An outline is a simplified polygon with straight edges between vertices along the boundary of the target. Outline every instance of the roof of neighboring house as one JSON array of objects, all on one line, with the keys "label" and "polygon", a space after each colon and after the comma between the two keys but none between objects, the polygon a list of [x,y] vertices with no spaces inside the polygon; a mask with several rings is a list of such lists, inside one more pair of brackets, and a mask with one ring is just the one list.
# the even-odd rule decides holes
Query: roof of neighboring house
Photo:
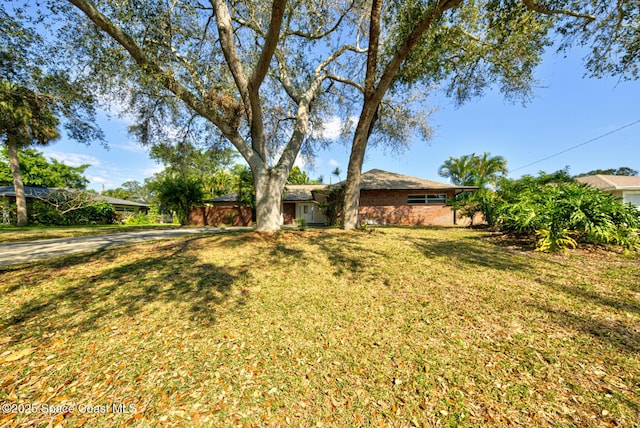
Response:
[{"label": "roof of neighboring house", "polygon": [[[69,189],[52,188],[28,186],[24,186],[25,194],[25,198],[35,198],[46,199],[53,191],[64,191]],[[95,194],[95,199],[104,200],[113,205],[115,205],[145,207],[149,207],[149,204],[148,204],[120,199],[98,194]],[[16,197],[14,186],[0,186],[0,196],[7,197]]]},{"label": "roof of neighboring house", "polygon": [[[50,192],[52,190],[48,188],[25,186],[24,185],[25,197],[30,198],[46,198]],[[14,186],[0,186],[0,196],[5,197],[15,197],[16,195]]]},{"label": "roof of neighboring house", "polygon": [[575,179],[579,182],[582,182],[602,190],[640,190],[640,177],[636,176],[627,176],[605,175],[592,175],[590,176],[579,177]]},{"label": "roof of neighboring house", "polygon": [[98,199],[104,200],[113,205],[135,206],[140,207],[149,207],[149,204],[120,199],[107,196],[98,194],[96,197]]}]

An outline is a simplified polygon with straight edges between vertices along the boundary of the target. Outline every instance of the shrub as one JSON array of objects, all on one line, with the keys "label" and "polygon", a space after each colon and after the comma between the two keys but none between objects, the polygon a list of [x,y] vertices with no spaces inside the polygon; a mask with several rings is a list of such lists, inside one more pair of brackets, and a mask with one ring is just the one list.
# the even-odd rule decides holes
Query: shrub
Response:
[{"label": "shrub", "polygon": [[305,230],[306,230],[307,223],[305,219],[301,217],[299,217],[295,219],[298,226],[298,230],[304,231]]},{"label": "shrub", "polygon": [[124,220],[124,224],[129,225],[138,225],[155,224],[155,218],[143,212],[138,212],[128,215]]},{"label": "shrub", "polygon": [[29,222],[33,224],[48,225],[59,225],[57,226],[70,225],[103,224],[111,224],[115,222],[116,216],[114,209],[107,201],[95,201],[71,210],[65,212],[46,202],[41,200],[31,200],[29,206]]},{"label": "shrub", "polygon": [[180,225],[187,225],[188,215],[190,207],[202,201],[204,197],[204,193],[201,184],[197,179],[173,174],[165,177],[154,184],[153,190],[157,192],[157,197],[162,206],[174,212]]},{"label": "shrub", "polygon": [[543,251],[555,251],[575,247],[578,243],[609,244],[620,245],[627,249],[637,248],[639,243],[638,236],[638,228],[640,224],[640,211],[628,205],[611,195],[586,185],[575,182],[549,183],[544,184],[528,181],[524,183],[509,184],[499,191],[496,197],[499,227],[509,233],[520,235],[536,235],[538,240],[538,250]]}]

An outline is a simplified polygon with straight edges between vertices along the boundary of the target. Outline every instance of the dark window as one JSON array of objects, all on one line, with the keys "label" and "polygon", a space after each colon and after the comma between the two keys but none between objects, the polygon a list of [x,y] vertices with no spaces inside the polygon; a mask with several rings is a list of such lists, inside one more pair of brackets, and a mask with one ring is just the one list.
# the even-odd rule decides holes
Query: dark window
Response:
[{"label": "dark window", "polygon": [[441,205],[446,203],[446,194],[424,194],[420,195],[408,195],[408,201],[407,201],[409,205],[423,205],[428,204],[426,205],[436,204]]}]

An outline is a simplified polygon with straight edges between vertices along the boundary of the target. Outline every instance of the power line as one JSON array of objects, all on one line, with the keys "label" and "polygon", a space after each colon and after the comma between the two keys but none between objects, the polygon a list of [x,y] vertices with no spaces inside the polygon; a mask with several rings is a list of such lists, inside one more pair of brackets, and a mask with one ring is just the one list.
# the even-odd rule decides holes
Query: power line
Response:
[{"label": "power line", "polygon": [[551,155],[541,159],[517,168],[510,171],[511,172],[517,171],[528,167],[547,160],[582,146],[620,131],[624,129],[640,123],[640,119],[620,127],[616,129],[603,134],[593,138],[584,142],[570,147],[564,150]]}]

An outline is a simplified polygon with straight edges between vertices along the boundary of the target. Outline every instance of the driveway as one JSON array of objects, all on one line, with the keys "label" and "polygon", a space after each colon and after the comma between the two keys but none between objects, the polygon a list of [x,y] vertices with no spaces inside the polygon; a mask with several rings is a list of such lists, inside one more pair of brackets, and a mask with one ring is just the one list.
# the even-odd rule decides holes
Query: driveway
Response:
[{"label": "driveway", "polygon": [[175,229],[140,231],[106,234],[69,238],[52,239],[24,242],[0,244],[0,267],[77,253],[97,250],[119,245],[154,240],[174,238],[193,234],[210,233],[217,233],[232,230],[247,230],[251,228],[236,227],[222,228],[209,227],[203,228]]}]

